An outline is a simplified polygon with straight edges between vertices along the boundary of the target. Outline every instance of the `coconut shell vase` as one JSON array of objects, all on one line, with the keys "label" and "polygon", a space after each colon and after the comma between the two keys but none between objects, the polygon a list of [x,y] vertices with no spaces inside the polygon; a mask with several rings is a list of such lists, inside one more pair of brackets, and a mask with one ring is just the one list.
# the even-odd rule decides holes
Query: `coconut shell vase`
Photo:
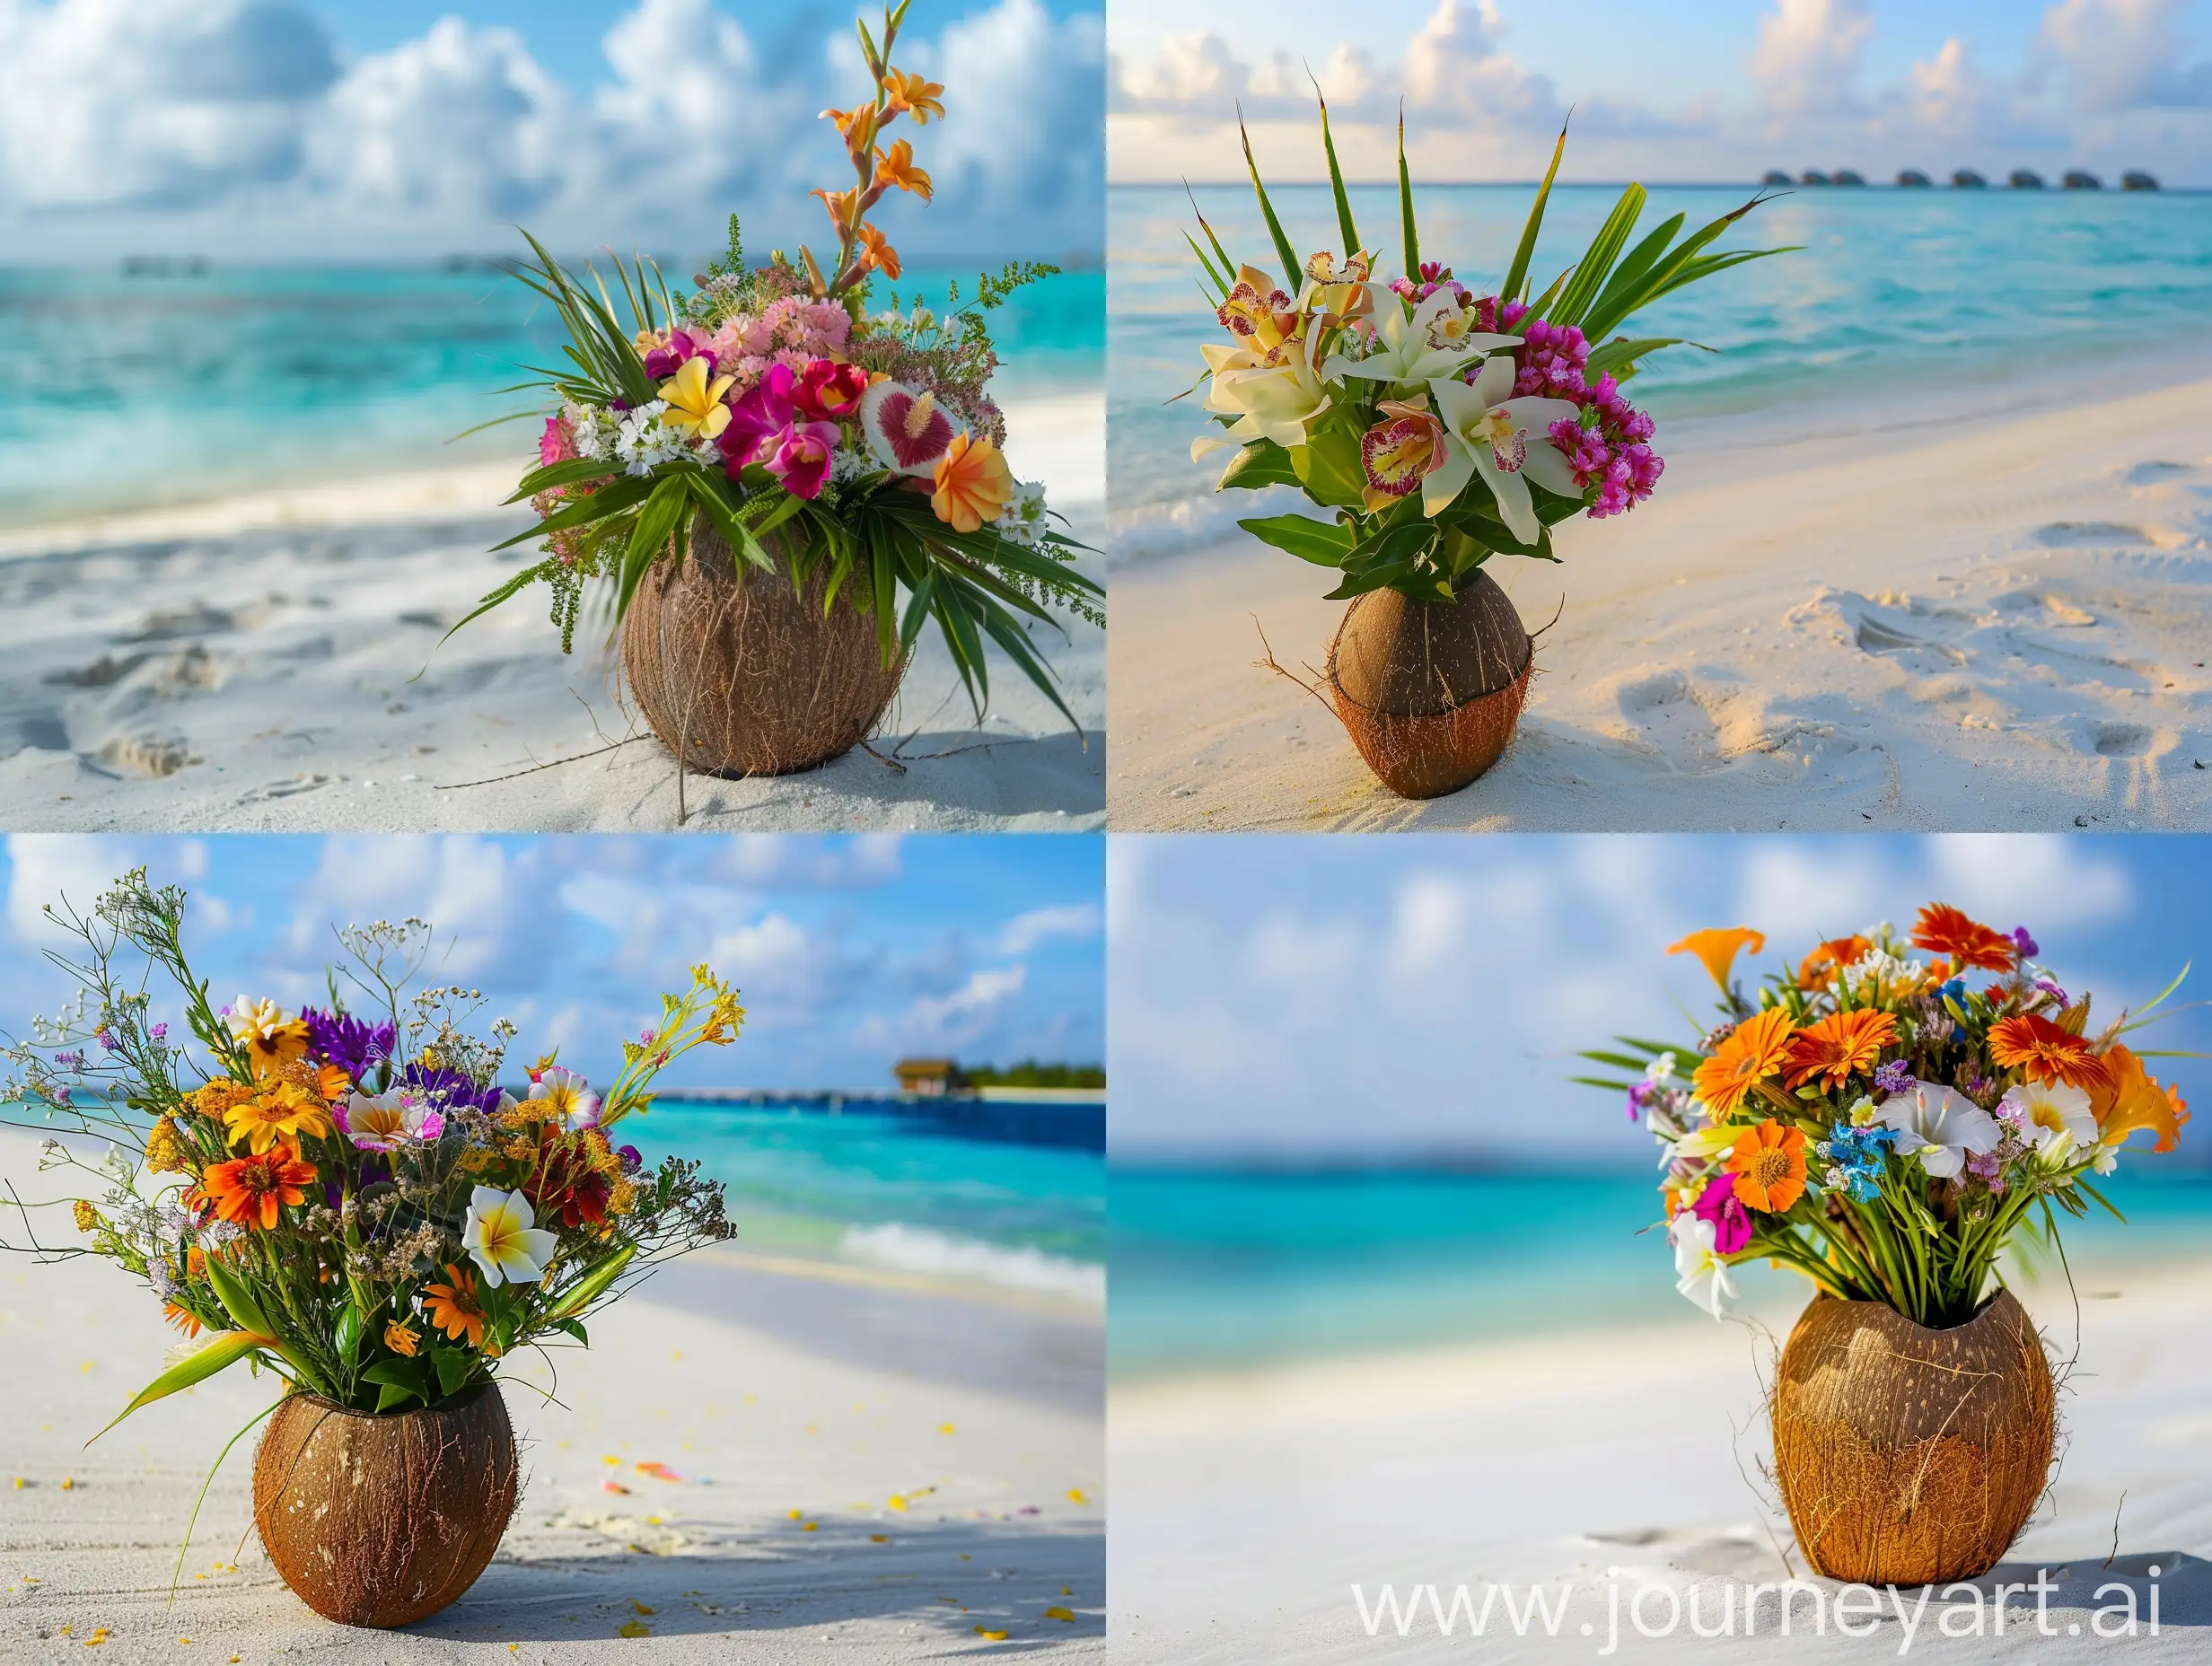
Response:
[{"label": "coconut shell vase", "polygon": [[1351,602],[1329,653],[1328,684],[1334,708],[1370,768],[1389,789],[1409,799],[1431,799],[1461,790],[1493,767],[1514,737],[1532,671],[1532,643],[1509,597],[1479,567],[1448,603],[1381,588]]},{"label": "coconut shell vase", "polygon": [[2010,1293],[2002,1291],[1966,1323],[1949,1329],[1928,1329],[1878,1302],[1817,1298],[1799,1319],[1781,1355],[1771,1409],[1777,1474],[1798,1544],[1814,1572],[1840,1581],[1905,1587],[1978,1578],[2009,1550],[2045,1490],[2055,1442],[2055,1387],[2041,1340],[2028,1315]]},{"label": "coconut shell vase", "polygon": [[383,1416],[350,1410],[316,1395],[298,1391],[281,1402],[261,1438],[254,1466],[254,1520],[272,1563],[287,1585],[316,1612],[338,1624],[382,1629],[410,1625],[444,1609],[473,1585],[496,1549],[517,1501],[520,1467],[508,1416],[496,1385],[484,1384],[427,1408]]},{"label": "coconut shell vase", "polygon": [[848,583],[830,600],[827,563],[818,563],[794,584],[790,549],[775,532],[763,540],[776,570],[767,573],[737,561],[724,539],[702,520],[693,529],[684,558],[659,560],[639,583],[621,627],[624,676],[637,706],[667,750],[690,769],[728,776],[773,776],[812,769],[847,752],[873,734],[899,688],[907,664],[903,655],[883,663],[875,618],[857,601],[858,586]]}]

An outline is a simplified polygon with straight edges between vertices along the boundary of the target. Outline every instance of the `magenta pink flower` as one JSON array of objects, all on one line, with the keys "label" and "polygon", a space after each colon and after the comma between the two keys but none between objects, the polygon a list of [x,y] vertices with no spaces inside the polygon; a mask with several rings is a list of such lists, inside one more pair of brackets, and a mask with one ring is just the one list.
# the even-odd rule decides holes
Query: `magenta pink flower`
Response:
[{"label": "magenta pink flower", "polygon": [[707,373],[711,379],[717,372],[717,355],[706,338],[682,329],[672,330],[668,346],[653,349],[645,356],[644,368],[647,378],[657,381],[674,375],[687,359],[698,355],[707,360]]},{"label": "magenta pink flower", "polygon": [[794,390],[797,375],[788,365],[770,364],[758,383],[745,392],[732,407],[732,419],[719,438],[727,472],[734,478],[745,465],[760,460],[768,443],[787,432],[795,416]]},{"label": "magenta pink flower", "polygon": [[838,425],[833,422],[812,421],[796,423],[774,439],[775,452],[764,459],[766,468],[794,495],[809,501],[818,496],[830,471],[831,457],[841,435]]},{"label": "magenta pink flower", "polygon": [[1734,1254],[1749,1242],[1752,1232],[1749,1211],[1735,1196],[1735,1175],[1724,1171],[1713,1176],[1691,1206],[1697,1217],[1713,1222],[1716,1229],[1715,1253],[1722,1255]]},{"label": "magenta pink flower", "polygon": [[548,417],[540,443],[541,466],[548,466],[575,458],[578,455],[570,433],[563,418],[557,415]]}]

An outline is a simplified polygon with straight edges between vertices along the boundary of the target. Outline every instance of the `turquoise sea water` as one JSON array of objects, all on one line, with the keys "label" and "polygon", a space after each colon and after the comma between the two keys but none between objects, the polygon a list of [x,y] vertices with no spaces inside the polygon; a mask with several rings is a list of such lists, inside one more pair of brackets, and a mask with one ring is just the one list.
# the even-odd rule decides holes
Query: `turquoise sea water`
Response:
[{"label": "turquoise sea water", "polygon": [[[519,423],[448,446],[455,434],[534,401],[497,390],[522,379],[517,365],[556,362],[560,335],[539,298],[504,272],[480,267],[229,267],[219,263],[198,270],[0,267],[0,526],[237,493],[271,485],[329,480],[528,451],[530,426]],[[1099,384],[1103,376],[1103,274],[1070,273],[1019,293],[994,319],[1003,392]],[[971,293],[974,273],[910,271],[895,288],[903,303],[918,294],[940,304],[952,277]]]},{"label": "turquoise sea water", "polygon": [[[1710,1323],[1674,1292],[1672,1254],[1658,1229],[1655,1176],[1644,1173],[1454,1172],[1428,1171],[1264,1172],[1223,1169],[1153,1168],[1116,1163],[1111,1178],[1110,1362],[1116,1374],[1132,1376],[1238,1368],[1327,1355],[1363,1354],[1636,1322]],[[2118,1257],[2177,1252],[2212,1255],[2212,1174],[2145,1158],[2126,1167],[2102,1188],[2130,1221],[2124,1228],[2101,1214],[2067,1226],[2064,1243],[2082,1289]],[[1747,1295],[1802,1291],[1803,1282],[1760,1267],[1742,1269]]]},{"label": "turquoise sea water", "polygon": [[[1633,320],[1629,333],[1701,342],[1657,355],[1631,387],[1659,421],[1658,448],[1666,452],[1670,423],[1760,410],[1790,422],[1824,403],[1990,390],[2063,370],[2087,373],[2110,362],[2110,393],[2210,358],[2201,322],[2212,307],[2212,202],[2205,195],[1869,189],[1803,191],[1769,201],[1725,235],[1718,249],[1803,245],[1804,251],[1751,263],[1664,298]],[[1236,514],[1252,513],[1249,494],[1213,499],[1220,458],[1192,465],[1187,447],[1204,425],[1196,400],[1165,404],[1199,374],[1198,344],[1220,337],[1181,233],[1196,221],[1181,189],[1132,186],[1110,191],[1110,477],[1117,561],[1193,547],[1221,535]],[[1533,188],[1517,185],[1416,188],[1424,256],[1445,259],[1478,294],[1496,284],[1517,241]],[[1557,189],[1532,270],[1538,291],[1580,252],[1619,195],[1616,186]],[[1197,201],[1233,257],[1271,267],[1271,244],[1248,188],[1207,186]],[[1326,187],[1271,191],[1295,247],[1304,252],[1339,241]],[[1695,227],[1744,202],[1744,188],[1654,188],[1640,229],[1682,210]],[[1350,193],[1359,230],[1382,251],[1385,276],[1398,273],[1395,191],[1357,187]]]},{"label": "turquoise sea water", "polygon": [[646,1117],[624,1123],[624,1136],[654,1162],[670,1153],[702,1161],[707,1173],[725,1183],[739,1249],[761,1253],[849,1260],[920,1273],[948,1275],[1056,1294],[1091,1297],[1102,1292],[1106,1246],[1105,1154],[1094,1146],[966,1137],[944,1122],[850,1104],[838,1114],[796,1105],[663,1100]]}]

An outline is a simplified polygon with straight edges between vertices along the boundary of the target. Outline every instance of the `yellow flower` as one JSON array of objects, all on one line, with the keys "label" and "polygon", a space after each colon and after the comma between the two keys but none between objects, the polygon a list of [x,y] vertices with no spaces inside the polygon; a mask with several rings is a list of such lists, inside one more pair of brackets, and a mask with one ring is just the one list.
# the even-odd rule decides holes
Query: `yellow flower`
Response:
[{"label": "yellow flower", "polygon": [[1763,952],[1766,940],[1763,934],[1750,928],[1710,928],[1692,933],[1665,951],[1668,954],[1688,951],[1697,956],[1720,987],[1726,989],[1733,961],[1739,952],[1747,947],[1754,953]]},{"label": "yellow flower", "polygon": [[80,1198],[73,1202],[73,1214],[75,1225],[81,1232],[90,1233],[98,1228],[102,1223],[100,1214],[89,1201]]},{"label": "yellow flower", "polygon": [[236,1042],[247,1055],[254,1076],[259,1079],[285,1062],[303,1057],[309,1045],[308,1029],[303,1020],[286,1016],[273,999],[256,999],[241,995],[232,1004],[225,1021]]},{"label": "yellow flower", "polygon": [[893,143],[888,151],[878,150],[874,182],[878,186],[892,186],[920,196],[926,201],[933,197],[932,181],[927,172],[914,164],[912,145],[903,139]]},{"label": "yellow flower", "polygon": [[834,123],[848,150],[860,151],[872,143],[875,128],[876,110],[873,105],[862,104],[850,110],[841,110],[832,108],[819,112],[820,118],[830,119]]},{"label": "yellow flower", "polygon": [[659,396],[669,407],[662,417],[663,425],[710,440],[721,434],[731,419],[729,408],[721,401],[735,379],[727,373],[708,381],[707,359],[701,355],[687,358],[673,377],[660,386]]},{"label": "yellow flower", "polygon": [[386,1347],[393,1353],[403,1357],[412,1357],[416,1355],[420,1337],[419,1333],[402,1322],[396,1320],[389,1323],[382,1337]]},{"label": "yellow flower", "polygon": [[320,1101],[287,1083],[230,1108],[224,1113],[230,1144],[235,1146],[243,1141],[251,1153],[258,1155],[279,1144],[295,1153],[302,1137],[328,1137],[332,1128],[326,1109]]},{"label": "yellow flower", "polygon": [[932,507],[938,518],[961,533],[975,533],[986,521],[997,521],[1014,496],[1014,480],[1002,455],[991,440],[958,434],[935,468]]},{"label": "yellow flower", "polygon": [[945,110],[938,97],[945,90],[943,84],[931,82],[920,75],[893,69],[887,69],[883,83],[886,95],[886,110],[891,112],[908,112],[917,125],[926,126],[932,116],[942,117]]},{"label": "yellow flower", "polygon": [[148,1135],[145,1153],[145,1162],[150,1171],[156,1173],[185,1172],[186,1169],[174,1122],[168,1115],[159,1118]]}]

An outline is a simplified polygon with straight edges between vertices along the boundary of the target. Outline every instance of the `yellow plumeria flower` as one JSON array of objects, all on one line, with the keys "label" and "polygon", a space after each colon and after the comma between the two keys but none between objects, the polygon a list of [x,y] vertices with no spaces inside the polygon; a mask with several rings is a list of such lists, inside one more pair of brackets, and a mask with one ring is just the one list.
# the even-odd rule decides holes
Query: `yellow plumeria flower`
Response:
[{"label": "yellow plumeria flower", "polygon": [[657,392],[667,408],[661,419],[663,425],[704,439],[714,439],[723,432],[730,421],[730,410],[721,402],[735,377],[724,374],[708,381],[707,358],[696,355],[686,360],[672,378],[662,384]]},{"label": "yellow plumeria flower", "polygon": [[540,1281],[557,1248],[556,1234],[535,1227],[534,1210],[521,1191],[509,1192],[478,1185],[474,1189],[461,1234],[462,1246],[482,1271],[489,1286],[508,1283],[527,1284]]}]

